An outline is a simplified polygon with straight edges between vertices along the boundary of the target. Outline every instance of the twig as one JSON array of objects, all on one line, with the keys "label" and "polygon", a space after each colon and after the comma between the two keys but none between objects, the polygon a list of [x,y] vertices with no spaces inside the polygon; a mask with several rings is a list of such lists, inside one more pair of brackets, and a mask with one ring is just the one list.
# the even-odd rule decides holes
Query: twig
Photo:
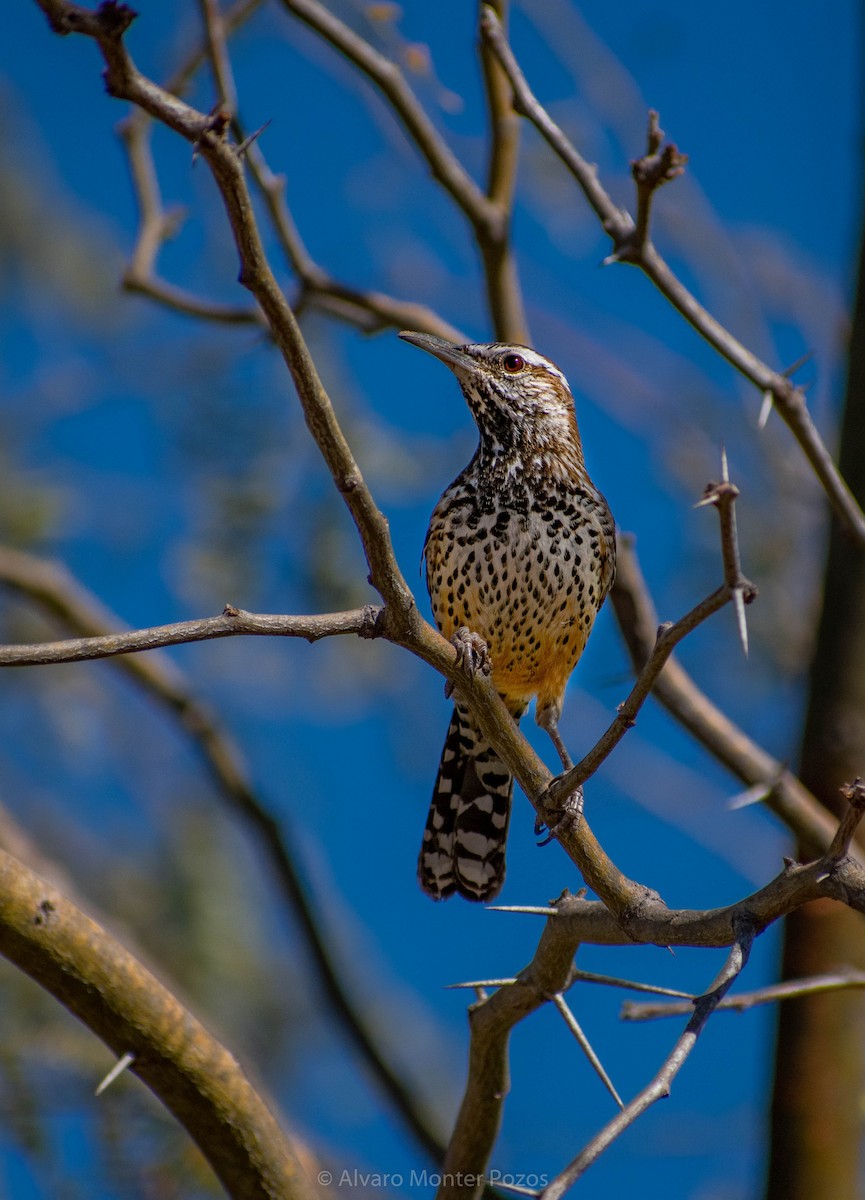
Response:
[{"label": "twig", "polygon": [[[766,793],[766,805],[815,853],[827,850],[836,831],[837,821],[783,764],[774,758],[752,740],[709,700],[675,659],[669,659],[653,686],[653,695],[699,742],[748,787],[760,786]],[[619,625],[636,671],[641,671],[652,652],[655,642],[658,617],[639,566],[632,538],[621,535],[618,540],[617,576],[611,599]]]},{"label": "twig", "polygon": [[225,25],[224,15],[221,10],[219,0],[199,0],[206,34],[207,46],[217,92],[217,105],[235,116],[238,109],[237,93],[226,42],[227,31]]},{"label": "twig", "polygon": [[838,829],[827,853],[827,859],[837,860],[849,854],[851,843],[865,812],[865,781],[857,777],[853,782],[842,786],[841,793],[848,805],[839,824]]},{"label": "twig", "polygon": [[650,239],[650,218],[652,201],[659,187],[682,174],[688,159],[687,155],[681,154],[674,144],[663,145],[665,133],[660,129],[658,112],[650,109],[648,119],[647,154],[631,163],[631,168],[637,191],[637,214],[632,241],[635,248],[642,253]]},{"label": "twig", "polygon": [[[842,973],[820,975],[804,979],[791,980],[732,996],[726,996],[718,1006],[719,1010],[743,1012],[753,1007],[816,994],[853,988],[865,988],[865,972],[849,970]],[[651,1020],[686,1014],[692,1009],[692,1003],[641,1003],[626,1000],[619,1015],[622,1020],[634,1022]]]},{"label": "twig", "polygon": [[226,305],[211,301],[168,283],[158,275],[156,265],[161,245],[176,233],[182,216],[178,213],[168,213],[164,210],[150,144],[150,121],[143,122],[134,116],[119,123],[117,129],[126,149],[131,180],[139,211],[139,226],[135,245],[122,277],[122,285],[127,291],[145,295],[163,305],[183,314],[219,323],[234,324],[263,324],[263,316],[255,306]]},{"label": "twig", "polygon": [[308,616],[285,616],[249,613],[227,605],[222,615],[125,632],[36,644],[0,646],[0,666],[27,666],[77,662],[139,652],[167,646],[238,635],[299,637],[311,642],[330,636],[353,634],[363,637],[374,637],[376,621],[382,610],[371,606],[346,612]]},{"label": "twig", "polygon": [[300,286],[294,306],[298,316],[307,306],[325,311],[370,333],[387,328],[409,328],[433,334],[457,343],[466,342],[466,336],[426,305],[400,299],[378,291],[354,288],[336,279],[315,262],[304,242],[287,203],[285,177],[272,172],[260,147],[256,144],[247,147],[246,158],[250,173],[261,194],[281,249]]},{"label": "twig", "polygon": [[[371,333],[386,327],[419,329],[459,343],[466,338],[425,305],[400,300],[380,292],[351,288],[330,276],[312,260],[303,243],[284,200],[285,180],[271,172],[258,146],[242,135],[238,149],[245,154],[253,177],[262,195],[281,246],[300,283],[297,310],[310,303]],[[162,243],[176,233],[183,214],[164,212],[150,144],[150,115],[139,108],[117,126],[124,143],[140,217],[137,241],[121,282],[126,290],[144,295],[176,311],[205,320],[231,324],[266,324],[258,307],[219,304],[168,283],[157,274],[156,263]],[[224,66],[219,69],[229,100],[222,105],[235,115],[233,122],[237,127],[235,91],[223,40],[254,12],[262,0],[247,0],[228,9],[215,24],[208,23],[207,47],[215,40],[223,47],[215,52]],[[173,74],[165,87],[168,92],[181,93],[207,56],[207,49],[196,48]],[[215,0],[200,0],[206,14],[216,7]]]},{"label": "twig", "polygon": [[[122,278],[122,285],[128,291],[141,294],[175,311],[205,320],[230,324],[263,324],[263,316],[255,306],[223,305],[198,296],[163,280],[158,274],[156,267],[159,251],[164,241],[176,234],[183,214],[164,211],[150,144],[150,118],[140,109],[118,124],[118,131],[126,149],[132,184],[139,210],[139,227],[135,246]],[[210,40],[205,38],[205,45],[194,48],[174,72],[166,85],[167,92],[181,93],[207,58]],[[261,4],[261,0],[240,0],[217,17],[218,36],[222,41],[248,19]],[[204,5],[216,8],[216,0],[199,0]]]},{"label": "twig", "polygon": [[[770,393],[778,410],[804,452],[841,521],[861,544],[865,544],[865,515],[843,479],[810,416],[802,389],[795,386],[784,374],[771,368],[739,341],[696,300],[657,251],[646,231],[640,231],[629,213],[617,206],[598,179],[597,168],[585,160],[536,99],[519,67],[493,9],[487,6],[483,14],[481,32],[501,63],[513,87],[515,108],[529,119],[573,175],[614,246],[609,261],[626,262],[639,267],[668,300],[704,339],[762,393]],[[670,161],[674,170],[682,163],[677,150],[678,162]],[[648,223],[648,207],[643,218]]]},{"label": "twig", "polygon": [[710,483],[697,507],[712,505],[718,510],[721,526],[721,544],[725,583],[731,589],[740,639],[746,658],[748,653],[748,640],[745,604],[754,598],[755,590],[742,574],[736,524],[735,501],[740,491],[730,480],[726,451],[722,449],[721,457],[722,473],[721,483]]},{"label": "twig", "polygon": [[[203,42],[190,50],[165,83],[166,90],[177,95],[183,94],[192,79],[209,57],[209,48],[206,37]],[[223,37],[228,38],[250,18],[262,4],[263,0],[236,0],[221,15]],[[146,120],[146,115],[139,111],[136,118]]]},{"label": "twig", "polygon": [[[490,132],[490,148],[487,172],[487,197],[502,215],[498,236],[478,239],[484,260],[488,304],[497,340],[510,343],[530,344],[530,336],[510,238],[510,229],[519,160],[520,130],[521,123],[513,107],[510,84],[498,61],[482,40],[480,51]],[[495,0],[494,7],[503,26],[507,23],[508,0]]]}]

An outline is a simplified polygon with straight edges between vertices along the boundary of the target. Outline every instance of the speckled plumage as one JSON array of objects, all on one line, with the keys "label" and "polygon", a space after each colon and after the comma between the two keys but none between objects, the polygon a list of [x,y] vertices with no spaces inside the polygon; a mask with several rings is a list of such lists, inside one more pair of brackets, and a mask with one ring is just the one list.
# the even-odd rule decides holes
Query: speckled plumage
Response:
[{"label": "speckled plumage", "polygon": [[[457,376],[480,433],[479,447],[471,461],[444,493],[433,511],[424,549],[427,580],[435,621],[448,639],[465,627],[488,644],[494,683],[516,719],[520,719],[532,698],[537,698],[537,722],[554,733],[569,677],[583,650],[595,618],[612,583],[615,569],[615,529],[607,504],[586,473],[571,393],[563,374],[550,362],[529,348],[497,344],[457,347],[426,334],[401,335],[445,361]],[[505,845],[513,785],[512,777],[458,701],[448,730],[418,865],[420,885],[437,900],[458,893],[472,900],[490,900],[500,891],[505,875]]]}]

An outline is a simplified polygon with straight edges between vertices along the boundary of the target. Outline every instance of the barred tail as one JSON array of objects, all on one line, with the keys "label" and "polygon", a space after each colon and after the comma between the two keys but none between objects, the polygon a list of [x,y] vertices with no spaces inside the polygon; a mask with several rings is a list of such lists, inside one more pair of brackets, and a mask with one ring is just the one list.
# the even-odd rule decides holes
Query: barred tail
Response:
[{"label": "barred tail", "polygon": [[489,901],[499,893],[505,879],[505,848],[513,788],[513,777],[473,724],[466,710],[458,704],[454,710],[446,738],[418,862],[418,876],[422,888],[435,899],[446,899],[456,892],[471,901]]}]

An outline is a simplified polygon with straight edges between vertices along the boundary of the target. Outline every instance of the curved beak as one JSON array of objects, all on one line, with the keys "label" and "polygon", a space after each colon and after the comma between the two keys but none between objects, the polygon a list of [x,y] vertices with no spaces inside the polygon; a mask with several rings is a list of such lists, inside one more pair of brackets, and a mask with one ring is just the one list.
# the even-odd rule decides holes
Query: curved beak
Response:
[{"label": "curved beak", "polygon": [[403,340],[431,354],[443,362],[455,371],[477,371],[477,361],[463,348],[436,336],[419,332],[403,331],[398,336]]}]

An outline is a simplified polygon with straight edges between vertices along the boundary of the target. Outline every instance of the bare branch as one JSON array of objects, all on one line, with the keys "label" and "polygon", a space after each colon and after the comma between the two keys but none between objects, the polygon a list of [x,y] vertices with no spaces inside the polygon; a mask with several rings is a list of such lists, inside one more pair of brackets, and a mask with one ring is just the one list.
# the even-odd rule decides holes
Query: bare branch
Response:
[{"label": "bare branch", "polygon": [[[865,988],[865,972],[850,970],[803,979],[790,980],[733,996],[726,996],[718,1006],[718,1010],[746,1011],[753,1007],[825,992],[844,990],[850,988]],[[678,1003],[642,1003],[627,1001],[623,1004],[620,1016],[622,1020],[636,1022],[687,1014],[692,1009],[692,1002]]]},{"label": "bare branch", "polygon": [[198,296],[168,283],[158,276],[156,264],[161,245],[176,233],[182,217],[180,213],[168,213],[164,210],[150,144],[150,122],[137,119],[140,114],[136,114],[118,124],[117,128],[126,148],[133,190],[139,208],[139,226],[136,244],[122,278],[122,286],[128,291],[145,295],[165,306],[183,314],[221,323],[264,325],[263,314],[254,306],[223,305]]},{"label": "bare branch", "polygon": [[[586,161],[538,102],[517,63],[493,9],[485,7],[481,28],[483,35],[506,71],[513,87],[515,108],[529,119],[573,175],[613,243],[613,252],[608,261],[625,262],[638,266],[695,330],[763,394],[770,393],[778,410],[802,448],[838,516],[860,543],[865,543],[865,515],[843,479],[808,412],[804,394],[786,375],[769,367],[716,320],[685,287],[653,245],[646,231],[639,231],[632,215],[616,206],[598,178],[596,167]],[[683,157],[676,151],[669,164],[674,173],[681,166]],[[648,224],[648,209],[646,205],[643,221]]]},{"label": "bare branch", "polygon": [[364,637],[374,637],[376,620],[382,610],[372,606],[347,612],[309,616],[284,616],[250,613],[227,605],[222,615],[130,631],[46,643],[0,646],[0,666],[26,666],[76,662],[128,654],[167,646],[238,635],[278,636],[299,637],[311,642],[330,636],[352,634]]},{"label": "bare branch", "polygon": [[[203,42],[190,50],[184,60],[177,66],[165,85],[167,91],[180,95],[184,92],[194,77],[209,57],[210,48],[206,37]],[[262,0],[236,0],[221,14],[222,36],[228,38],[250,18],[262,4]],[[143,113],[138,113],[138,119],[147,119]]]},{"label": "bare branch", "polygon": [[852,841],[865,812],[865,781],[857,777],[852,783],[843,785],[840,792],[848,804],[826,856],[831,859],[839,859],[849,854]]},{"label": "bare branch", "polygon": [[230,1195],[273,1200],[315,1200],[320,1195],[302,1168],[301,1159],[310,1162],[310,1149],[296,1147],[278,1125],[261,1094],[243,1074],[235,1060],[176,998],[131,955],[124,947],[56,890],[5,851],[0,850],[0,952],[49,992],[110,1047],[117,1056],[135,1055],[130,1068],[175,1116],[199,1146]]},{"label": "bare branch", "polygon": [[[466,337],[425,305],[398,299],[379,292],[351,288],[328,275],[309,255],[285,202],[285,179],[271,172],[259,147],[243,135],[236,117],[237,103],[224,38],[256,10],[262,0],[246,0],[219,16],[215,0],[199,0],[204,7],[211,59],[215,52],[220,62],[221,91],[227,91],[230,99],[222,104],[234,117],[232,122],[254,179],[260,190],[282,250],[301,284],[295,307],[298,313],[311,304],[371,333],[384,328],[415,328],[459,343]],[[187,315],[219,323],[267,325],[260,308],[219,304],[168,283],[159,276],[155,266],[162,243],[176,234],[183,214],[164,211],[150,144],[150,115],[139,108],[117,126],[126,148],[132,184],[139,208],[140,222],[136,244],[122,281],[126,290],[147,296],[160,304]],[[180,93],[205,60],[206,50],[194,50],[165,86],[167,91]]]},{"label": "bare branch", "polygon": [[501,989],[469,1010],[471,1035],[468,1078],[462,1102],[442,1170],[442,1183],[436,1200],[472,1200],[480,1191],[482,1185],[476,1182],[483,1178],[497,1135],[505,1098],[509,1090],[508,1047],[511,1029],[521,1020],[567,987],[572,967],[574,947],[558,918],[550,918],[546,924],[535,956],[513,985]]},{"label": "bare branch", "polygon": [[663,145],[664,133],[659,126],[659,114],[654,110],[650,110],[648,120],[647,153],[641,158],[632,162],[631,167],[637,190],[637,213],[633,241],[636,247],[645,248],[650,238],[650,218],[652,201],[659,187],[682,174],[688,159],[686,155],[680,153],[674,144]]},{"label": "bare branch", "polygon": [[198,0],[204,22],[208,51],[217,92],[217,107],[225,109],[233,116],[238,113],[238,98],[226,42],[227,34],[224,15],[221,10],[219,0]]},{"label": "bare branch", "polygon": [[124,46],[123,35],[134,16],[126,6],[103,6],[94,13],[64,0],[37,0],[58,32],[81,32],[96,39],[106,63],[105,80],[109,94],[133,102],[177,132],[199,150],[210,167],[225,204],[240,259],[240,282],[250,290],[266,315],[271,331],[293,378],[309,429],[357,526],[371,570],[371,580],[393,612],[393,618],[411,623],[414,602],[394,557],[385,519],[375,504],[340,427],[290,307],[278,285],[267,262],[243,172],[243,163],[227,136],[227,120],[221,113],[209,118],[173,96],[138,72]]},{"label": "bare branch", "polygon": [[[495,236],[490,236],[488,230],[478,239],[484,262],[488,302],[496,337],[499,341],[529,345],[530,339],[525,310],[510,240],[510,228],[519,159],[520,121],[513,107],[510,84],[497,59],[482,40],[480,51],[490,129],[490,152],[487,177],[487,197],[502,216]],[[506,26],[508,0],[495,0],[494,6],[502,23]],[[482,17],[485,0],[481,0],[480,9]]]},{"label": "bare branch", "polygon": [[[139,229],[134,250],[122,278],[122,285],[128,291],[141,294],[177,312],[209,321],[232,324],[264,324],[263,315],[256,307],[219,304],[175,286],[159,277],[156,267],[158,255],[163,242],[175,235],[182,220],[182,213],[164,211],[150,144],[150,119],[143,111],[138,110],[118,124],[118,132],[125,145],[133,189],[139,209]],[[180,93],[203,63],[208,51],[225,62],[229,80],[230,76],[225,49],[225,38],[247,20],[260,5],[261,0],[242,0],[221,14],[216,0],[200,0],[205,9],[207,31],[206,48],[195,48],[174,73],[166,87],[169,92]],[[236,98],[227,106],[235,111]]]}]

